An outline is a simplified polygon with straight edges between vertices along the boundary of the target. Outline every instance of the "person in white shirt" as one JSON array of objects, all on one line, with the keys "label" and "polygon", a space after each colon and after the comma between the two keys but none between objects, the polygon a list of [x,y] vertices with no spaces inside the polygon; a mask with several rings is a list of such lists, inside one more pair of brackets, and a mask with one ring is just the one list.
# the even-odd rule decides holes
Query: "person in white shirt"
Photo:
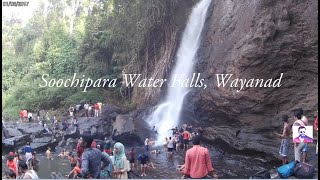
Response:
[{"label": "person in white shirt", "polygon": [[148,136],[145,140],[145,146],[147,153],[149,150],[149,143],[150,141]]},{"label": "person in white shirt", "polygon": [[32,119],[32,113],[30,112],[29,111],[28,116],[29,123],[31,123]]},{"label": "person in white shirt", "polygon": [[86,112],[86,116],[88,119],[89,115],[89,105],[90,104],[86,103],[84,104],[84,108]]}]

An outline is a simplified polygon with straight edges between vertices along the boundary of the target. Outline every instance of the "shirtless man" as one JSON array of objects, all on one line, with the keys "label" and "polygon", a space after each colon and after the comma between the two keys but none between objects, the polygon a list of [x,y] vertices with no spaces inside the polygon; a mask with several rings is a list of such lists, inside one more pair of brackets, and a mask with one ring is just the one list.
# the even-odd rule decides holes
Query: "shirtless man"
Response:
[{"label": "shirtless man", "polygon": [[51,149],[49,146],[46,152],[47,157],[49,160],[53,160],[52,155]]},{"label": "shirtless man", "polygon": [[283,115],[281,119],[283,122],[283,129],[282,134],[275,134],[282,138],[279,153],[282,158],[282,165],[286,164],[288,161],[287,157],[288,155],[289,146],[290,142],[290,127],[288,123],[288,117],[287,115]]}]

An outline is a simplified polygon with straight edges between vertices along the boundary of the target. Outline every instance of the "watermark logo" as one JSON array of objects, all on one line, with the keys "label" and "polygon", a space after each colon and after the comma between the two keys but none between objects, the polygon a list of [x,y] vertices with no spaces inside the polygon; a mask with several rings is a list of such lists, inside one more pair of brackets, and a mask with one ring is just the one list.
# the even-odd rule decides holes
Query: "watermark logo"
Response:
[{"label": "watermark logo", "polygon": [[28,6],[29,2],[25,1],[4,1],[3,4],[3,6],[13,7]]},{"label": "watermark logo", "polygon": [[304,142],[305,143],[312,143],[313,141],[313,126],[294,126],[292,127],[293,137],[293,142],[296,143]]}]

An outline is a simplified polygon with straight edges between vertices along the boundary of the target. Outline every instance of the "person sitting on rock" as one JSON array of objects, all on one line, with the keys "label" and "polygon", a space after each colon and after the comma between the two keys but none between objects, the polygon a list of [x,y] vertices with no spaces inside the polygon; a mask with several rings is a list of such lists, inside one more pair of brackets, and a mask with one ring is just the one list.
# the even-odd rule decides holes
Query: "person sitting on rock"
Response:
[{"label": "person sitting on rock", "polygon": [[62,127],[62,131],[66,131],[67,130],[69,125],[68,124],[67,120],[66,120],[62,123],[63,129]]},{"label": "person sitting on rock", "polygon": [[44,126],[43,133],[46,134],[52,134],[52,133],[49,129],[47,125],[48,124],[44,124]]}]

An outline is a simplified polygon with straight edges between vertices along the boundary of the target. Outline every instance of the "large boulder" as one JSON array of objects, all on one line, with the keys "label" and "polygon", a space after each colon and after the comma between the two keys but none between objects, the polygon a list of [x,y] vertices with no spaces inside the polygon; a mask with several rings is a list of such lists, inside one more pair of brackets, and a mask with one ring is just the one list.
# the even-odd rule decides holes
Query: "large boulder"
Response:
[{"label": "large boulder", "polygon": [[42,126],[37,123],[27,123],[23,124],[18,124],[17,129],[23,133],[24,134],[37,134],[41,133],[41,130],[42,132],[44,128],[42,127],[44,126]]},{"label": "large boulder", "polygon": [[[208,88],[192,88],[185,100],[185,106],[192,105],[189,109],[195,118],[187,123],[204,127],[205,137],[211,141],[222,140],[234,148],[242,150],[247,149],[266,153],[278,157],[278,149],[281,141],[274,135],[273,131],[281,132],[282,122],[279,118],[284,114],[292,115],[292,110],[302,107],[306,116],[312,121],[318,105],[318,1],[309,1],[305,3],[294,1],[257,0],[253,1],[239,0],[241,1],[212,1],[211,6],[208,11],[208,16],[203,33],[203,39],[199,48],[195,72],[201,72],[201,76]],[[249,87],[237,92],[240,87],[234,88],[230,87],[230,81],[239,78],[248,80],[252,78],[266,80],[272,78],[273,80],[279,78],[281,73],[284,73],[281,82],[281,87]],[[217,74],[234,74],[226,86],[218,86]],[[291,124],[294,119],[290,119]]]},{"label": "large boulder", "polygon": [[24,146],[27,142],[31,142],[31,139],[29,134],[25,134],[27,135],[23,135],[10,138],[6,139],[5,138],[2,142],[2,146],[4,149],[8,149],[13,150],[18,149],[20,147]]},{"label": "large boulder", "polygon": [[75,127],[70,127],[65,131],[63,131],[63,136],[65,140],[69,139],[70,138],[78,138],[80,137],[80,133],[79,129],[78,129]]},{"label": "large boulder", "polygon": [[18,129],[12,128],[6,128],[7,132],[8,132],[8,136],[10,137],[14,137],[23,135]]},{"label": "large boulder", "polygon": [[52,137],[43,137],[41,138],[37,138],[33,139],[32,143],[30,145],[33,150],[40,151],[45,151],[49,146],[52,149],[54,149],[58,144],[59,143],[58,140]]},{"label": "large boulder", "polygon": [[132,145],[139,144],[139,145],[143,143],[144,139],[151,134],[152,134],[149,127],[147,123],[142,119],[137,118],[135,112],[132,112],[132,113],[124,115],[119,115],[117,116],[115,121],[112,126],[113,127],[113,131],[112,138],[114,141],[118,141],[123,143]]}]

